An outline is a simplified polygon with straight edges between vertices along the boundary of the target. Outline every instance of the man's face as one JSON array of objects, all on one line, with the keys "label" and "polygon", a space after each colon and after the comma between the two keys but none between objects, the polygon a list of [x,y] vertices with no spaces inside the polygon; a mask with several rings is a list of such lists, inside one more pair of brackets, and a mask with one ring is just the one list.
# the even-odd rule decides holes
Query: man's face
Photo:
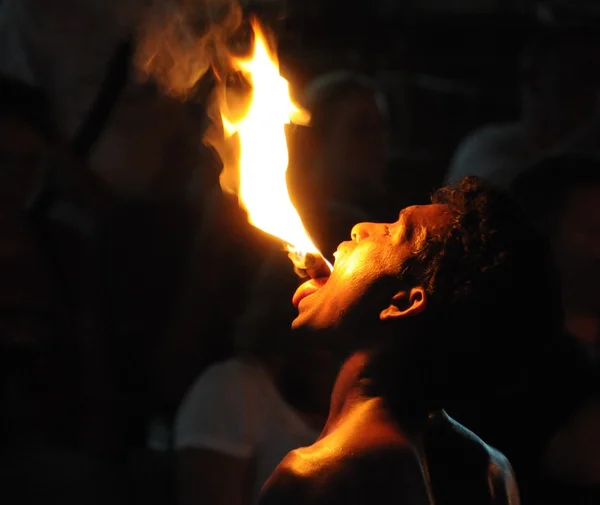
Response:
[{"label": "man's face", "polygon": [[297,306],[299,314],[293,323],[293,328],[315,331],[337,330],[343,327],[351,329],[369,328],[371,338],[373,329],[378,327],[381,312],[388,307],[398,290],[410,290],[413,286],[403,285],[401,274],[403,263],[422,248],[428,238],[448,232],[450,216],[446,205],[436,204],[410,207],[403,210],[395,223],[362,223],[355,226],[351,233],[352,240],[341,243],[336,252],[334,270],[329,278],[310,281],[304,284],[297,290],[293,301]]}]

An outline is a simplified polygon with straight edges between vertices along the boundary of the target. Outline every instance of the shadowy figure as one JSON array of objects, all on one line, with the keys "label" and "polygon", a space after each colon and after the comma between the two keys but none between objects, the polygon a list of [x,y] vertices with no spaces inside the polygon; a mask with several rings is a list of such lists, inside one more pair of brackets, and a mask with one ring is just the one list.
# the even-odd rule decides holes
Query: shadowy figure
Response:
[{"label": "shadowy figure", "polygon": [[[303,283],[292,299],[299,312],[292,326],[306,344],[331,349],[347,358],[334,385],[328,421],[318,441],[310,447],[293,451],[280,464],[263,489],[261,504],[374,503],[520,503],[512,470],[507,459],[441,410],[459,403],[477,402],[479,396],[509,397],[531,379],[525,365],[534,359],[543,339],[559,326],[548,313],[559,307],[554,316],[560,323],[560,293],[548,271],[552,264],[548,248],[509,198],[488,188],[476,178],[466,178],[456,187],[444,187],[435,194],[432,205],[405,207],[395,223],[361,223],[352,228],[351,239],[339,245],[332,276]],[[541,290],[536,303],[519,303],[514,297],[521,291],[523,277]],[[536,422],[510,414],[514,419],[505,426],[509,438],[514,424]],[[534,328],[540,330],[523,343],[523,335]]]},{"label": "shadowy figure", "polygon": [[556,27],[541,27],[532,37],[521,55],[521,115],[517,122],[484,126],[467,137],[457,148],[446,177],[447,182],[455,182],[467,175],[477,175],[502,188],[507,189],[514,177],[534,163],[553,153],[576,148],[590,152],[597,152],[600,141],[599,111],[600,83],[600,39],[597,26],[588,28]]},{"label": "shadowy figure", "polygon": [[236,356],[212,365],[198,377],[182,402],[175,425],[175,444],[178,462],[179,499],[182,505],[205,502],[215,504],[255,504],[260,489],[282,458],[293,449],[313,443],[325,422],[333,376],[329,372],[328,358],[306,348],[292,338],[290,326],[295,313],[289,299],[298,283],[287,256],[280,250],[266,260],[249,295],[247,305],[237,322],[235,336]]},{"label": "shadowy figure", "polygon": [[[42,438],[58,436],[54,431],[59,427],[49,415],[44,426],[40,425],[39,418],[47,399],[34,384],[41,379],[39,375],[44,353],[53,346],[62,347],[56,339],[65,338],[61,331],[64,327],[66,307],[60,297],[60,286],[47,256],[41,245],[41,240],[27,213],[28,200],[42,177],[41,160],[48,145],[51,128],[47,122],[47,103],[42,93],[22,83],[2,76],[1,82],[3,90],[0,108],[0,193],[0,275],[2,279],[0,292],[2,336],[3,420],[5,424],[2,439],[3,444],[18,444],[37,435]],[[54,385],[48,389],[55,393]]]},{"label": "shadowy figure", "polygon": [[358,221],[381,219],[385,216],[391,220],[396,209],[389,215],[389,197],[383,184],[388,164],[388,112],[384,95],[369,77],[352,72],[340,71],[317,77],[305,90],[305,105],[311,113],[310,128],[299,131],[299,139],[292,143],[291,163],[289,181],[292,194],[311,235],[324,254],[330,256],[353,224]]},{"label": "shadowy figure", "polygon": [[549,158],[540,162],[517,178],[512,185],[512,191],[541,229],[550,239],[561,275],[566,327],[570,334],[584,347],[591,358],[598,360],[600,348],[600,297],[597,290],[600,285],[600,157],[573,153]]},{"label": "shadowy figure", "polygon": [[[529,216],[542,232],[548,236],[556,258],[562,284],[562,298],[565,315],[565,333],[557,342],[548,341],[537,363],[532,363],[540,377],[540,388],[530,390],[527,396],[513,399],[513,405],[507,404],[507,408],[525,415],[538,416],[539,423],[535,433],[513,433],[514,438],[522,440],[521,453],[531,450],[533,440],[540,440],[538,457],[531,463],[542,477],[534,482],[536,495],[543,497],[544,503],[593,503],[600,497],[600,430],[600,385],[598,371],[598,355],[600,331],[600,298],[597,291],[600,280],[600,160],[595,156],[576,154],[567,154],[543,160],[515,179],[512,186],[513,192]],[[539,416],[545,409],[551,409],[549,415]]]},{"label": "shadowy figure", "polygon": [[[126,56],[117,61],[118,75],[107,76],[107,68],[115,63],[115,52],[132,38],[143,21],[147,3],[136,0],[109,2],[101,0],[56,0],[51,4],[37,0],[4,0],[0,6],[0,71],[43,89],[52,100],[56,127],[62,139],[73,139],[80,134],[78,147],[86,148],[88,134],[95,138],[89,153],[89,169],[112,188],[117,194],[129,197],[158,199],[169,197],[184,199],[182,186],[190,177],[197,164],[197,147],[202,137],[204,126],[193,106],[160,93],[154,86],[139,82],[130,58]],[[104,125],[101,131],[94,131],[94,126],[85,132],[79,131],[96,103],[103,105],[96,110],[96,120]],[[116,89],[101,98],[98,92],[107,85]]]},{"label": "shadowy figure", "polygon": [[87,177],[83,165],[73,158],[56,133],[48,100],[43,91],[2,75],[2,99],[0,105],[0,175],[1,179],[0,246],[2,377],[3,464],[7,484],[3,490],[18,503],[31,503],[50,498],[64,503],[116,501],[114,475],[103,458],[114,456],[115,444],[110,375],[106,352],[106,335],[103,322],[104,294],[99,277],[93,241],[94,224],[102,215],[107,203],[100,187]]}]

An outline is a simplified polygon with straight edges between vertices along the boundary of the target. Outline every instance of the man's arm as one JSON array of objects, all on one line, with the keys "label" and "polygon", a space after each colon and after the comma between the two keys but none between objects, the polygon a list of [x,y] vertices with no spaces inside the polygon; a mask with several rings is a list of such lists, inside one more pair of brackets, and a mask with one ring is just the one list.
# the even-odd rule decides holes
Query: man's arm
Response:
[{"label": "man's arm", "polygon": [[489,474],[489,485],[492,502],[498,505],[520,505],[520,495],[513,469],[507,458],[498,451],[494,449],[490,448],[491,453],[490,457]]}]

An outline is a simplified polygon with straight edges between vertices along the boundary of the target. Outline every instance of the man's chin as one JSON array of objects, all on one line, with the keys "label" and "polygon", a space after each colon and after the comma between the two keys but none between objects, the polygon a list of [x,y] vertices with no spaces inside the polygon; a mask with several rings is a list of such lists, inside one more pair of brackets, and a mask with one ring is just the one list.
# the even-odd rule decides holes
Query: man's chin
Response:
[{"label": "man's chin", "polygon": [[[318,323],[320,319],[320,305],[321,297],[320,289],[315,286],[315,282],[311,280],[299,288],[295,295],[294,304],[298,311],[298,315],[292,322],[292,329],[297,330],[305,329],[308,331],[320,331],[320,326]],[[306,286],[312,286],[307,291]]]},{"label": "man's chin", "polygon": [[298,316],[292,321],[291,326],[295,339],[308,347],[330,350],[335,340],[335,329],[329,324],[321,320],[320,315],[315,305],[309,304],[304,304],[299,312]]},{"label": "man's chin", "polygon": [[305,327],[305,323],[303,315],[302,311],[301,313],[300,311],[296,318],[292,321],[291,326],[292,330],[297,331],[301,331],[306,328]]}]

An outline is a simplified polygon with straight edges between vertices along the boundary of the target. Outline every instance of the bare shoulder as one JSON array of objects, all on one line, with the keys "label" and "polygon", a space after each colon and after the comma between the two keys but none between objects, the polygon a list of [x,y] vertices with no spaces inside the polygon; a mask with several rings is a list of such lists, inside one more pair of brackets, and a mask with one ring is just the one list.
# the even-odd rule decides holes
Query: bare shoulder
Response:
[{"label": "bare shoulder", "polygon": [[289,463],[291,452],[277,467],[271,476],[264,485],[260,496],[259,505],[275,505],[280,504],[295,505],[299,505],[307,503],[315,504],[316,494],[316,485],[313,481],[313,476],[300,471],[293,465]]},{"label": "bare shoulder", "polygon": [[518,489],[513,469],[507,458],[500,452],[487,444],[475,434],[454,420],[443,411],[431,415],[427,430],[425,446],[434,492],[441,493],[457,502],[497,505],[518,505],[520,501]]},{"label": "bare shoulder", "polygon": [[280,464],[263,488],[260,505],[298,504],[325,505],[343,504],[348,505],[374,503],[409,503],[417,505],[429,503],[424,476],[418,457],[408,445],[390,439],[387,444],[376,442],[361,446],[351,447],[336,444],[335,438],[329,441],[327,437],[313,446],[291,452]]}]

